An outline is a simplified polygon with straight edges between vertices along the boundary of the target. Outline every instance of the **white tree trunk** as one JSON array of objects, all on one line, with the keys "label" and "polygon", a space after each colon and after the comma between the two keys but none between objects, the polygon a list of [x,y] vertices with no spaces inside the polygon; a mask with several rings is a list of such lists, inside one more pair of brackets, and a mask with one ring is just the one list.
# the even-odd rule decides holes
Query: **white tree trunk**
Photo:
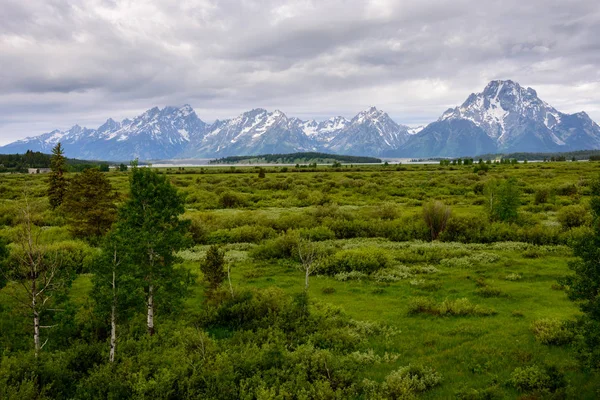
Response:
[{"label": "white tree trunk", "polygon": [[230,292],[233,299],[234,296],[234,292],[231,281],[230,272],[230,266],[228,263],[227,268],[227,275],[229,284]]},{"label": "white tree trunk", "polygon": [[40,341],[40,317],[37,302],[37,268],[35,260],[31,256],[33,247],[33,239],[31,233],[31,229],[29,217],[29,211],[27,208],[26,217],[26,226],[25,226],[27,238],[28,248],[30,250],[29,257],[29,271],[31,282],[31,308],[33,313],[34,333],[34,341],[35,357],[37,357],[41,348]]},{"label": "white tree trunk", "polygon": [[310,271],[310,267],[306,267],[305,270],[305,291],[308,291],[309,285],[309,279]]},{"label": "white tree trunk", "polygon": [[[34,341],[35,353],[35,357],[37,357],[41,348],[40,341],[40,327],[39,314],[35,308],[34,307],[33,317],[34,315]],[[35,307],[35,297],[32,303],[32,305]]]},{"label": "white tree trunk", "polygon": [[153,286],[149,284],[147,303],[147,328],[149,336],[154,334],[154,315],[153,292]]},{"label": "white tree trunk", "polygon": [[112,285],[113,297],[111,309],[111,326],[110,349],[110,354],[109,359],[111,363],[114,362],[115,357],[116,345],[116,297],[115,276],[115,272],[113,269]]}]

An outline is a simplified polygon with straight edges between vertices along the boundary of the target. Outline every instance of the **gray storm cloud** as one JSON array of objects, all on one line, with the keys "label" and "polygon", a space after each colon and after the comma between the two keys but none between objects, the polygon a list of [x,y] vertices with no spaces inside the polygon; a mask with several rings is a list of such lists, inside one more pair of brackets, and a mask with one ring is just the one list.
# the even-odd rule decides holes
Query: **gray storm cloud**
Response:
[{"label": "gray storm cloud", "polygon": [[128,118],[154,106],[192,104],[201,119],[229,118],[254,107],[283,110],[291,116],[321,118],[337,115],[350,116],[372,104],[388,112],[398,123],[417,124],[433,121],[447,108],[461,103],[471,92],[480,91],[490,79],[512,79],[537,90],[540,97],[564,112],[587,111],[595,121],[600,121],[600,8],[595,1],[550,1],[546,0],[370,1],[198,1],[20,0],[2,0],[0,18],[0,144],[78,123],[95,128],[108,117]]}]

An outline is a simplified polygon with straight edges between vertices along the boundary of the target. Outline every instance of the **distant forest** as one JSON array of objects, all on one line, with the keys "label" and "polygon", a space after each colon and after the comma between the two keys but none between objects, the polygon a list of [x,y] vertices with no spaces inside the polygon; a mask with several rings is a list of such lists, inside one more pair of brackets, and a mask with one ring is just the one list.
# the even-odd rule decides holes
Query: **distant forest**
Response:
[{"label": "distant forest", "polygon": [[[27,172],[28,168],[49,168],[50,166],[51,155],[29,150],[23,154],[0,154],[0,172]],[[73,159],[67,159],[67,163],[69,171],[76,172],[89,168],[98,168],[102,170],[108,170],[108,163],[100,161],[93,161]]]},{"label": "distant forest", "polygon": [[351,163],[382,163],[381,159],[372,157],[341,155],[315,152],[299,152],[287,154],[267,154],[263,155],[233,156],[225,157],[209,161],[212,164],[226,164],[249,163],[274,163],[287,164],[310,163],[332,163],[336,162]]},{"label": "distant forest", "polygon": [[560,152],[519,152],[507,154],[486,154],[478,156],[475,158],[492,159],[500,157],[511,159],[515,159],[520,161],[527,160],[549,160],[553,159],[558,160],[558,159],[569,160],[575,159],[576,160],[590,160],[595,161],[600,160],[600,150],[578,150],[580,151]]}]

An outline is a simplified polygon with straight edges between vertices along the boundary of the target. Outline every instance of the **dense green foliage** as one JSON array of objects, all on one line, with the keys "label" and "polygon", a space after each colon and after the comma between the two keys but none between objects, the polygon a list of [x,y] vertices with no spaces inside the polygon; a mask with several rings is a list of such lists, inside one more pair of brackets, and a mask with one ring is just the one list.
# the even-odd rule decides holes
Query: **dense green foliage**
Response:
[{"label": "dense green foliage", "polygon": [[48,177],[48,197],[50,206],[54,209],[62,204],[67,188],[67,181],[65,176],[66,168],[66,160],[63,149],[60,142],[52,149],[52,155],[50,161],[50,165],[51,171]]},{"label": "dense green foliage", "polygon": [[[13,265],[20,253],[22,188],[29,189],[34,230],[49,260],[57,256],[68,273],[46,317],[42,343],[49,340],[34,359],[31,318],[17,307],[20,283],[12,277],[0,291],[0,398],[178,398],[325,398],[391,399],[398,398],[596,398],[600,383],[596,372],[581,369],[579,362],[593,359],[598,326],[582,324],[584,313],[567,296],[572,287],[556,284],[576,258],[568,245],[593,236],[597,163],[482,164],[489,168],[474,172],[474,165],[457,165],[314,166],[310,168],[266,166],[264,179],[254,167],[171,168],[159,171],[136,167],[102,174],[117,192],[118,218],[106,237],[96,242],[80,240],[62,206],[52,211],[47,196],[45,176],[8,174],[0,176],[0,235],[7,243],[8,257],[4,265]],[[520,195],[515,219],[490,221],[488,188],[511,181]],[[230,281],[212,290],[201,265],[217,244],[226,266],[230,266]],[[453,210],[434,242],[424,216],[424,206],[435,199]],[[310,278],[310,290],[305,291],[306,242],[318,250],[318,266]],[[155,283],[156,333],[147,335],[148,292],[150,279]],[[149,242],[161,249],[156,268],[150,267]],[[80,179],[83,174],[65,173],[69,181]],[[218,279],[227,279],[221,268]]]},{"label": "dense green foliage", "polygon": [[23,154],[0,154],[0,172],[27,172],[28,168],[50,168],[50,155],[44,154],[40,152],[34,152],[29,150]]},{"label": "dense green foliage", "polygon": [[273,154],[242,156],[232,156],[211,160],[211,164],[261,163],[292,164],[311,164],[315,163],[322,164],[330,164],[335,162],[352,163],[381,163],[383,160],[374,157],[354,156],[332,154],[328,153],[308,152],[298,152],[287,154]]},{"label": "dense green foliage", "polygon": [[209,291],[211,292],[215,290],[219,287],[226,277],[224,252],[220,251],[219,246],[213,245],[208,248],[205,259],[200,263],[200,269],[208,286]]},{"label": "dense green foliage", "polygon": [[508,180],[499,183],[497,182],[490,182],[488,194],[489,202],[489,208],[490,218],[493,220],[507,222],[516,222],[518,219],[518,209],[520,205],[520,192],[515,179],[510,177]]},{"label": "dense green foliage", "polygon": [[154,331],[153,317],[156,305],[164,312],[170,312],[178,303],[184,293],[184,272],[174,267],[176,260],[175,252],[186,246],[185,238],[189,221],[180,220],[179,216],[184,213],[184,199],[170,183],[166,177],[149,168],[133,167],[130,174],[130,196],[120,208],[115,233],[124,246],[131,262],[138,269],[132,273],[143,283],[148,309],[148,332],[152,335]]},{"label": "dense green foliage", "polygon": [[75,236],[86,238],[99,238],[105,234],[110,228],[116,217],[115,192],[109,180],[98,169],[88,169],[69,180],[69,185],[63,201],[62,207],[67,216],[72,230]]},{"label": "dense green foliage", "polygon": [[578,238],[573,247],[574,255],[579,258],[570,264],[570,268],[575,273],[564,278],[561,282],[568,287],[568,295],[570,299],[579,302],[580,307],[584,314],[579,323],[580,332],[583,336],[578,349],[579,356],[586,366],[596,369],[600,369],[600,176],[591,184],[591,198],[590,203],[593,221],[593,234]]}]

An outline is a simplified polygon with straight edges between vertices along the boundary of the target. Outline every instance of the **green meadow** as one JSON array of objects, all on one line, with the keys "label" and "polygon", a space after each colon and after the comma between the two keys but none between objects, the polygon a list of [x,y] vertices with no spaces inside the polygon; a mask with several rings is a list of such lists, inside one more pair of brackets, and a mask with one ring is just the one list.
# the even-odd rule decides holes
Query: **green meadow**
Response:
[{"label": "green meadow", "polygon": [[[53,322],[57,326],[43,333],[48,340],[38,361],[31,356],[31,321],[18,306],[18,282],[8,282],[0,292],[0,387],[0,397],[19,398],[404,398],[457,399],[550,398],[595,399],[600,395],[600,377],[578,365],[572,338],[562,330],[581,313],[577,304],[569,300],[558,279],[570,273],[568,265],[574,259],[569,245],[576,239],[591,234],[590,183],[600,175],[600,162],[533,162],[513,164],[493,164],[480,172],[476,165],[413,165],[286,167],[172,167],[158,170],[186,197],[184,219],[190,220],[189,246],[177,253],[177,268],[187,272],[186,293],[180,306],[156,313],[157,336],[144,338],[144,312],[135,313],[122,327],[117,353],[117,366],[108,366],[107,331],[103,320],[94,314],[93,279],[99,248],[74,234],[63,211],[50,209],[46,195],[47,180],[44,175],[0,174],[0,234],[13,252],[18,246],[24,198],[35,208],[33,223],[40,229],[39,242],[60,253],[72,276]],[[511,180],[518,191],[518,217],[507,222],[489,217],[490,187]],[[212,244],[220,246],[231,274],[216,293],[209,293],[200,266]],[[434,242],[424,217],[424,205],[438,200],[450,209],[449,220]],[[296,247],[306,241],[319,250],[320,258],[309,280],[305,307],[300,299],[306,279]],[[117,193],[117,205],[128,199],[130,172],[109,172],[105,174]],[[407,365],[416,370],[402,376]]]}]

